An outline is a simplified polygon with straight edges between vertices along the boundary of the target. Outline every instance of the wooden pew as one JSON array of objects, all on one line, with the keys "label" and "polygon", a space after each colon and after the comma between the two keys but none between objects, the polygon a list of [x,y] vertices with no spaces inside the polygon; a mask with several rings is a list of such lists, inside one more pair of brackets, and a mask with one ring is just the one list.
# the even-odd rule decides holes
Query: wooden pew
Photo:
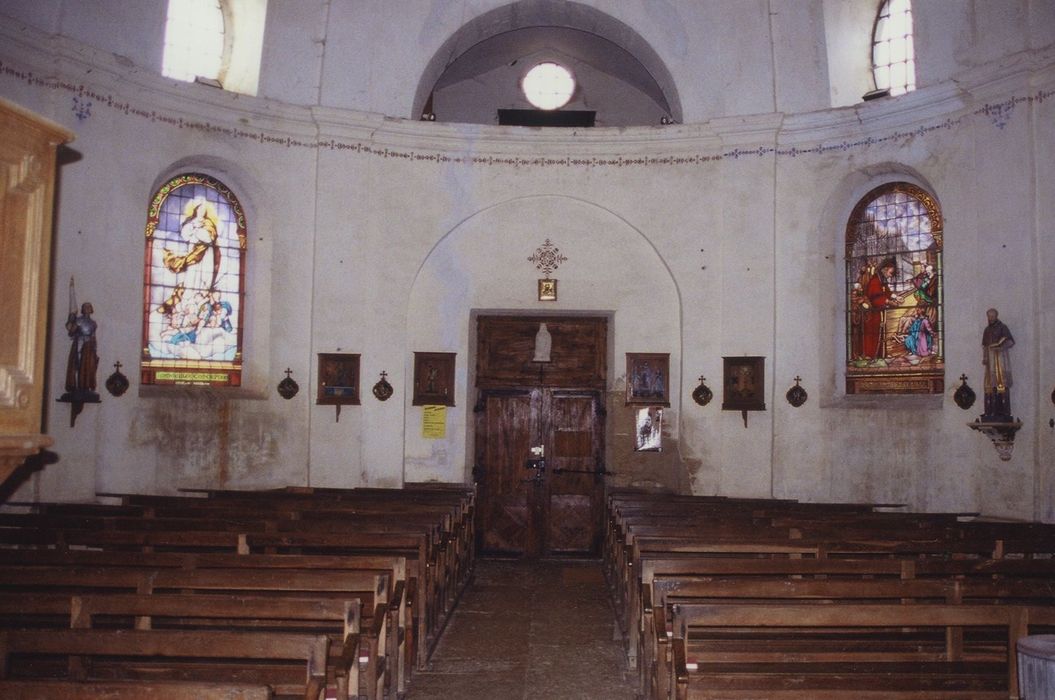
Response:
[{"label": "wooden pew", "polygon": [[641,679],[643,691],[653,690],[650,697],[666,697],[672,688],[670,640],[673,636],[673,608],[678,605],[701,603],[806,603],[847,605],[881,602],[945,603],[951,600],[954,588],[952,583],[938,580],[929,581],[884,579],[829,580],[763,579],[752,577],[718,580],[701,578],[663,577],[653,580],[651,590],[644,590],[646,611],[643,621],[641,657]]},{"label": "wooden pew", "polygon": [[[150,682],[168,676],[192,676],[206,665],[207,682],[215,682],[216,669],[222,661],[237,683],[239,676],[269,677],[276,694],[318,700],[326,685],[326,664],[330,639],[324,635],[278,634],[271,632],[241,632],[165,630],[116,630],[70,629],[66,630],[0,630],[0,678],[17,680],[29,665],[27,658],[39,656],[79,657],[92,660],[106,672],[134,679],[137,673],[148,675]],[[251,662],[269,662],[265,668]],[[96,668],[95,663],[85,664],[86,669]],[[276,666],[277,662],[286,662],[284,667]]]},{"label": "wooden pew", "polygon": [[474,538],[473,528],[474,487],[428,484],[402,489],[282,489],[271,492],[208,492],[204,498],[123,495],[120,505],[88,504],[35,504],[30,514],[0,515],[0,564],[28,565],[24,555],[11,555],[2,545],[48,550],[49,565],[101,566],[101,562],[80,551],[99,548],[111,556],[135,552],[146,557],[158,557],[149,565],[159,568],[293,568],[285,559],[305,557],[316,562],[354,557],[403,556],[404,577],[393,572],[389,608],[393,633],[387,635],[391,648],[380,659],[387,662],[398,692],[403,692],[411,664],[423,666],[457,597],[471,575]]},{"label": "wooden pew", "polygon": [[[1015,607],[947,605],[857,605],[853,606],[748,604],[739,605],[675,604],[674,608],[673,669],[676,699],[765,698],[824,700],[849,697],[888,700],[963,699],[992,700],[1017,696],[1017,680],[1014,675],[1014,617],[1021,609]],[[947,628],[997,627],[1006,641],[1000,659],[986,654],[968,663],[949,660],[949,650],[934,652],[920,634],[928,628],[943,632]],[[849,651],[822,642],[838,631],[853,631]],[[719,632],[732,630],[734,642]]]},{"label": "wooden pew", "polygon": [[641,617],[642,611],[640,571],[653,559],[665,560],[670,558],[712,556],[716,558],[740,558],[749,557],[787,559],[808,557],[817,558],[818,548],[811,544],[784,542],[756,542],[746,538],[742,541],[710,542],[703,539],[659,538],[643,537],[635,540],[626,557],[625,572],[622,578],[617,584],[621,599],[619,607],[626,611],[625,627],[627,638],[628,664],[632,669],[637,667],[637,654],[641,644]]},{"label": "wooden pew", "polygon": [[[289,532],[259,532],[162,530],[152,531],[39,528],[0,527],[0,545],[45,548],[67,551],[78,548],[97,548],[117,552],[220,554],[254,554],[258,553],[303,554],[330,556],[399,556],[405,560],[408,574],[404,593],[407,603],[401,603],[394,615],[413,617],[416,621],[411,641],[417,645],[414,655],[419,668],[423,666],[439,626],[438,589],[432,578],[435,567],[430,566],[427,557],[428,542],[425,534],[386,534],[355,532],[337,533]],[[392,601],[404,600],[393,596]]]},{"label": "wooden pew", "polygon": [[[655,697],[665,697],[670,685],[669,638],[673,636],[673,608],[678,605],[693,604],[736,603],[851,605],[898,602],[905,604],[931,603],[979,605],[1045,606],[1055,612],[1055,580],[1047,578],[1012,580],[915,579],[869,578],[863,574],[859,579],[810,579],[743,577],[716,579],[709,578],[661,577],[654,579],[646,606],[651,614],[645,620],[644,664],[647,686],[656,688]],[[949,636],[944,641],[949,661],[960,661],[992,644],[992,640],[975,635],[966,644],[961,629],[948,627]]]},{"label": "wooden pew", "polygon": [[[441,532],[431,537],[419,553],[420,567],[426,575],[420,578],[424,587],[411,583],[419,593],[417,609],[422,616],[419,632],[420,647],[416,654],[421,665],[435,642],[442,624],[471,573],[474,537],[472,530],[472,507],[475,490],[460,486],[456,487],[432,487],[415,491],[358,489],[349,490],[287,489],[263,492],[207,491],[209,498],[123,495],[124,508],[149,508],[155,518],[158,514],[196,516],[210,511],[227,513],[244,518],[262,513],[274,515],[279,521],[264,530],[304,534],[308,531],[325,532],[355,528],[357,535],[367,531],[378,531],[377,522],[388,522],[389,526],[379,531],[402,532],[416,519],[418,525],[427,525],[435,521],[443,524]],[[351,526],[349,514],[356,518],[367,517],[366,513],[372,513],[374,527]],[[283,520],[297,520],[295,525]]]},{"label": "wooden pew", "polygon": [[6,700],[41,700],[45,698],[76,698],[80,700],[155,700],[270,700],[273,696],[270,687],[265,685],[179,681],[82,681],[37,679],[33,680],[0,680],[0,696]]},{"label": "wooden pew", "polygon": [[379,698],[386,685],[404,689],[407,681],[401,674],[402,665],[398,658],[389,659],[390,641],[393,632],[389,624],[389,573],[373,571],[321,571],[290,569],[207,569],[193,570],[167,569],[140,569],[129,567],[74,568],[38,566],[6,567],[0,582],[0,591],[8,595],[21,594],[30,599],[43,593],[80,595],[104,592],[150,594],[166,597],[171,594],[209,593],[264,594],[275,597],[276,605],[280,604],[280,596],[298,598],[310,595],[316,598],[342,602],[354,599],[361,601],[364,621],[360,634],[362,652],[366,659],[362,682],[370,699]]},{"label": "wooden pew", "polygon": [[[147,629],[180,629],[236,631],[253,631],[265,628],[282,635],[289,629],[299,633],[326,634],[330,639],[330,661],[326,666],[334,671],[328,680],[335,681],[339,700],[348,700],[350,691],[358,696],[360,662],[370,665],[369,655],[360,658],[361,619],[361,601],[319,598],[309,599],[270,596],[102,594],[73,597],[70,602],[72,628],[89,629],[97,627]],[[381,698],[385,689],[376,685],[366,688],[368,698]]]},{"label": "wooden pew", "polygon": [[[1007,582],[985,602],[1002,603],[1015,596],[1011,580],[1018,576],[1051,575],[1055,570],[1052,560],[1055,538],[1048,537],[1050,526],[1019,529],[1006,526],[972,528],[961,521],[977,514],[927,514],[879,513],[867,504],[797,504],[793,502],[748,500],[627,493],[615,493],[608,500],[610,510],[606,535],[606,571],[628,640],[628,659],[632,666],[636,652],[644,653],[640,637],[651,609],[640,591],[649,592],[655,565],[671,574],[733,576],[775,574],[771,562],[786,576],[915,578],[959,576],[978,579],[988,576]],[[1021,585],[1037,594],[1032,581]],[[979,595],[972,602],[983,602]]]}]

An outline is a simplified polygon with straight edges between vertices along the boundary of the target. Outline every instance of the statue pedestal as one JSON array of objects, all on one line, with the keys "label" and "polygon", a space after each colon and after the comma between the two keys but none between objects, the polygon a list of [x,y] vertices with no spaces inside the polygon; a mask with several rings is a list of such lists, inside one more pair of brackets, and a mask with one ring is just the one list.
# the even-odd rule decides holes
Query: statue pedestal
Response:
[{"label": "statue pedestal", "polygon": [[989,417],[983,416],[975,421],[967,424],[968,427],[985,435],[991,440],[1001,461],[1010,461],[1016,433],[1022,426],[1022,422],[1014,419],[995,420]]},{"label": "statue pedestal", "polygon": [[102,403],[98,393],[90,391],[78,391],[74,392],[66,392],[55,401],[71,404],[70,428],[75,427],[75,422],[77,417],[81,412],[85,403]]},{"label": "statue pedestal", "polygon": [[46,435],[38,434],[27,434],[23,435],[6,435],[0,436],[0,484],[4,483],[25,460],[53,443],[52,438]]}]

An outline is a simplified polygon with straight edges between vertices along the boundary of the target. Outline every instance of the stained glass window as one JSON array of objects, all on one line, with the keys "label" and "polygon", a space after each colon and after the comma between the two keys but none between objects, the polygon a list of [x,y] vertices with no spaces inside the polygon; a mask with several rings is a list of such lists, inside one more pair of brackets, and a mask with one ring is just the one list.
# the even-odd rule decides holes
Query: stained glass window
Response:
[{"label": "stained glass window", "polygon": [[868,193],[858,204],[851,215],[846,231],[847,393],[941,393],[944,386],[944,338],[942,263],[942,216],[935,197],[911,183],[897,182],[881,186]]},{"label": "stained glass window", "polygon": [[873,73],[877,89],[889,89],[891,95],[900,95],[915,89],[914,31],[910,0],[884,0],[879,9],[873,34]]},{"label": "stained glass window", "polygon": [[241,382],[245,282],[246,226],[243,210],[233,193],[220,181],[203,174],[185,174],[175,177],[160,188],[151,201],[147,220],[144,283],[143,338],[141,373],[142,384],[165,384],[239,386]]}]

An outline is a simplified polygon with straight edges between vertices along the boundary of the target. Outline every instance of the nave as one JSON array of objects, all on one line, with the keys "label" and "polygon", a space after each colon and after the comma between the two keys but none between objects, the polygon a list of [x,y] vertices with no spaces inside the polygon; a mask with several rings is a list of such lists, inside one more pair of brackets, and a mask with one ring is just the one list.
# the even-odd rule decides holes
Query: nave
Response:
[{"label": "nave", "polygon": [[626,668],[626,659],[599,561],[549,559],[536,561],[478,558],[475,572],[435,649],[427,670],[417,673],[407,695],[408,700],[484,699],[505,698],[512,700],[543,698],[555,700],[633,699],[637,683]]},{"label": "nave", "polygon": [[1055,528],[1041,523],[987,521],[972,514],[891,512],[875,505],[677,495],[612,489],[607,494],[602,559],[492,559],[477,557],[476,490],[461,484],[406,484],[403,489],[318,489],[292,487],[270,491],[205,491],[179,496],[99,494],[120,504],[14,504],[0,519],[0,698],[77,697],[197,700],[204,698],[415,700],[434,698],[632,698],[692,700],[1034,700],[1018,677],[1018,644],[1025,636],[1055,633]]}]

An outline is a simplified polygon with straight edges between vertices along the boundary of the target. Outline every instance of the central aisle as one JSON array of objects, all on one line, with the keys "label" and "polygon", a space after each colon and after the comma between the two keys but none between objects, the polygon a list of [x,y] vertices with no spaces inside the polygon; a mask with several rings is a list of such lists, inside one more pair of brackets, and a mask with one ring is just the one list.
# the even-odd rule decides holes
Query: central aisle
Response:
[{"label": "central aisle", "polygon": [[408,700],[584,699],[631,700],[636,694],[636,677],[627,672],[622,646],[615,631],[615,622],[599,561],[517,561],[477,559],[473,582],[466,590],[433,655],[427,671],[415,673],[407,694]]}]

